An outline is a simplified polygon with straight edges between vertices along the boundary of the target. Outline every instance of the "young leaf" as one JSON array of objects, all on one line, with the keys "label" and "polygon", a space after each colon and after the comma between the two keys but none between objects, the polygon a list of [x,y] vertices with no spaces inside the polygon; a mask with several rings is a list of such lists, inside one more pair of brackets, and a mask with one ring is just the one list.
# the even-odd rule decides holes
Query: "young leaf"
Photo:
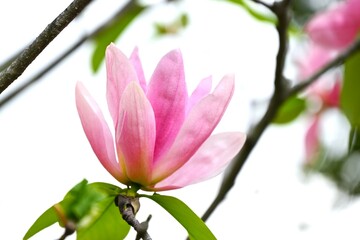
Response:
[{"label": "young leaf", "polygon": [[105,183],[95,183],[89,184],[85,179],[72,188],[65,196],[63,200],[53,206],[46,211],[38,218],[25,235],[23,239],[27,239],[56,222],[58,222],[61,226],[65,226],[68,221],[74,222],[76,226],[77,238],[78,240],[103,239],[123,239],[128,233],[130,227],[122,218],[114,203],[115,196],[123,191],[119,187]]},{"label": "young leaf", "polygon": [[343,85],[340,98],[340,106],[342,110],[348,119],[353,129],[354,127],[360,127],[360,68],[360,53],[358,53],[353,56],[347,59],[345,63],[344,77],[343,81]]},{"label": "young leaf", "polygon": [[187,231],[191,240],[216,240],[216,238],[202,220],[183,202],[175,197],[156,194],[150,196],[148,195],[140,195],[141,197],[145,197],[149,198],[157,203],[172,215]]},{"label": "young leaf", "polygon": [[57,222],[58,220],[57,214],[53,206],[52,206],[43,213],[33,224],[27,232],[23,238],[25,240],[29,239],[29,238],[46,228]]},{"label": "young leaf", "polygon": [[289,99],[282,105],[273,121],[273,123],[280,124],[285,124],[290,122],[296,119],[306,108],[306,101],[303,99],[296,97],[294,97]]},{"label": "young leaf", "polygon": [[116,40],[126,28],[146,7],[139,5],[137,1],[129,1],[129,2],[118,15],[117,18],[108,25],[97,34],[94,39],[96,44],[95,49],[92,56],[92,69],[95,73],[98,70],[105,56],[105,50],[108,45]]}]

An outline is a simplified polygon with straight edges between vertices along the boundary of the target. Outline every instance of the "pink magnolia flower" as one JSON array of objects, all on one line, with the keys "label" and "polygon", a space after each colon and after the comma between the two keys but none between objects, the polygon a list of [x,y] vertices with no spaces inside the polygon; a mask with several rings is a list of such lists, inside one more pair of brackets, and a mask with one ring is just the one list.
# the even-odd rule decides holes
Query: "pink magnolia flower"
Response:
[{"label": "pink magnolia flower", "polygon": [[[341,84],[341,80],[339,78],[337,73],[333,72],[322,77],[327,78],[316,82],[310,86],[307,92],[310,100],[316,99],[320,106],[317,111],[311,113],[309,126],[305,135],[305,152],[306,164],[311,164],[317,157],[321,146],[319,132],[321,116],[323,112],[330,108],[339,107]],[[306,56],[296,60],[300,79],[305,79],[313,74],[321,68],[334,57],[334,53],[317,45],[312,43],[309,46]]]},{"label": "pink magnolia flower", "polygon": [[220,173],[241,148],[245,140],[245,134],[237,132],[232,132],[210,135],[223,115],[233,94],[234,88],[234,78],[231,74],[225,76],[211,94],[211,77],[202,80],[192,94],[188,96],[185,80],[182,56],[180,50],[174,50],[165,55],[158,64],[148,84],[146,83],[141,63],[136,48],[129,59],[112,43],[106,51],[107,85],[107,97],[108,107],[113,120],[114,138],[99,107],[80,81],[76,86],[76,104],[83,128],[92,148],[99,160],[108,172],[120,182],[126,185],[139,185],[143,190],[160,191],[180,188],[209,178]]},{"label": "pink magnolia flower", "polygon": [[313,41],[322,46],[328,48],[337,49],[341,49],[347,46],[353,42],[359,32],[360,28],[360,0],[348,0],[338,4],[332,8],[324,12],[317,14],[307,25],[305,29],[308,34]]}]

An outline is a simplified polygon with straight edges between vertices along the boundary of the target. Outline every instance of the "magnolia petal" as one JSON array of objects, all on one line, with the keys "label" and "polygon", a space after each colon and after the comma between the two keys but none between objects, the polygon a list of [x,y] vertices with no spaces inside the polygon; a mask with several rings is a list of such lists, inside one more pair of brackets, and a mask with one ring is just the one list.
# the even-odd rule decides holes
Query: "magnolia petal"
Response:
[{"label": "magnolia petal", "polygon": [[76,85],[76,104],[79,116],[85,133],[94,152],[105,169],[115,178],[119,181],[125,184],[129,181],[128,180],[122,171],[116,159],[113,137],[112,136],[108,126],[101,111],[99,107],[86,89],[80,81]]},{"label": "magnolia petal", "polygon": [[187,108],[187,112],[198,102],[204,97],[210,93],[212,86],[212,77],[210,76],[208,77],[203,79],[198,85],[191,95],[188,102]]},{"label": "magnolia petal", "polygon": [[319,70],[333,58],[334,56],[333,52],[328,49],[324,48],[319,45],[313,43],[309,45],[308,49],[306,49],[306,54],[304,57],[297,59],[297,61],[296,62],[299,68],[299,76],[300,80],[302,80],[307,78],[312,75]]},{"label": "magnolia petal", "polygon": [[359,23],[348,15],[352,15],[353,9],[348,7],[346,2],[342,2],[337,6],[327,11],[318,14],[309,22],[305,28],[306,31],[314,42],[325,47],[335,49],[341,49],[348,46],[355,38],[359,29]]},{"label": "magnolia petal", "polygon": [[155,185],[154,190],[158,191],[163,190],[167,190],[179,188],[206,180],[215,176],[222,172],[234,157],[240,150],[245,142],[246,136],[245,134],[237,132],[231,132],[229,133],[223,133],[210,136],[192,157],[189,161],[184,164],[181,168],[167,178]]},{"label": "magnolia petal", "polygon": [[133,51],[129,59],[132,64],[133,65],[135,70],[137,74],[137,77],[139,81],[140,85],[142,88],[144,92],[146,92],[147,86],[143,69],[141,61],[138,54],[138,49],[136,46]]},{"label": "magnolia petal", "polygon": [[171,146],[184,120],[188,96],[185,82],[183,60],[180,50],[173,50],[167,54],[161,59],[152,76],[148,88],[147,96],[153,107],[155,115],[157,132],[156,133],[156,147],[154,155],[154,161],[156,162],[159,157]]},{"label": "magnolia petal", "polygon": [[322,96],[321,94],[320,96],[321,100],[322,100],[325,107],[339,107],[340,101],[340,97],[341,89],[342,85],[341,80],[337,79],[333,84],[330,89],[327,89],[324,87]]},{"label": "magnolia petal", "polygon": [[143,91],[137,82],[133,81],[128,84],[123,93],[120,105],[119,117],[122,127],[119,127],[116,133],[117,145],[123,155],[127,175],[130,180],[145,186],[149,184],[151,173],[156,132],[155,125],[155,119],[153,110],[150,103],[146,97]]},{"label": "magnolia petal", "polygon": [[107,99],[109,110],[113,120],[115,128],[117,126],[117,122],[120,99],[127,84],[131,81],[137,81],[137,75],[133,66],[128,59],[114,44],[110,44],[106,50],[106,59],[107,81]]},{"label": "magnolia petal", "polygon": [[226,75],[221,81],[215,89],[213,93],[200,100],[192,109],[189,113],[172,146],[168,152],[160,159],[155,164],[152,179],[153,179],[152,183],[155,184],[167,177],[187,162],[210,135],[220,120],[224,113],[233,94],[234,88],[234,75]]},{"label": "magnolia petal", "polygon": [[319,134],[319,125],[320,119],[317,115],[312,121],[306,133],[305,138],[305,153],[306,161],[308,164],[312,162],[315,159],[320,147]]}]

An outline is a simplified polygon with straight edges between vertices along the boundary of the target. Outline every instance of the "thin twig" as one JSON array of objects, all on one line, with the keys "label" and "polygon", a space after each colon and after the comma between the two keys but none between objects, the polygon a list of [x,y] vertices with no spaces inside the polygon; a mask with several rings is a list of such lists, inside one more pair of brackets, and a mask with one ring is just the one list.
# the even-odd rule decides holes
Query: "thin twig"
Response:
[{"label": "thin twig", "polygon": [[28,87],[37,82],[44,76],[57,66],[60,63],[77,50],[81,45],[87,41],[92,39],[111,25],[114,21],[122,16],[125,12],[134,7],[134,4],[138,4],[134,1],[130,1],[121,8],[109,19],[106,22],[95,29],[90,33],[85,35],[76,41],[75,43],[48,65],[46,66],[34,76],[27,80],[19,86],[13,91],[5,97],[0,100],[0,108],[2,107],[12,99]]},{"label": "thin twig", "polygon": [[67,50],[56,59],[48,65],[42,70],[39,73],[32,77],[9,94],[4,97],[4,98],[0,99],[0,108],[2,107],[12,99],[28,87],[35,83],[54,68],[65,59],[69,56],[80,46],[88,39],[88,35],[80,39]]},{"label": "thin twig", "polygon": [[293,87],[292,87],[288,93],[288,97],[290,97],[297,94],[305,89],[313,83],[322,75],[331,69],[340,65],[344,63],[346,59],[350,57],[355,53],[360,51],[360,39],[359,37],[352,45],[342,52],[335,58],[327,63],[327,64],[312,75],[306,79],[303,80]]},{"label": "thin twig", "polygon": [[287,32],[289,21],[289,4],[291,0],[285,0],[281,2],[275,2],[273,5],[269,6],[270,10],[274,12],[278,19],[277,28],[279,39],[279,47],[276,59],[276,67],[274,81],[275,89],[266,112],[259,122],[250,130],[247,136],[247,139],[241,151],[235,157],[232,163],[228,168],[216,197],[202,217],[205,222],[217,207],[225,198],[227,194],[233,186],[235,182],[235,180],[251,152],[255,146],[266,128],[275,116],[279,108],[285,99],[284,97],[287,90],[287,86],[286,81],[283,76],[283,73],[287,51],[287,45],[288,39]]},{"label": "thin twig", "polygon": [[93,0],[74,0],[54,21],[50,23],[36,39],[21,53],[19,57],[8,66],[5,70],[0,73],[0,94],[14,81],[19,77],[32,62],[47,46],[78,14]]},{"label": "thin twig", "polygon": [[260,0],[251,0],[256,3],[264,6],[269,9],[271,9],[272,6]]}]

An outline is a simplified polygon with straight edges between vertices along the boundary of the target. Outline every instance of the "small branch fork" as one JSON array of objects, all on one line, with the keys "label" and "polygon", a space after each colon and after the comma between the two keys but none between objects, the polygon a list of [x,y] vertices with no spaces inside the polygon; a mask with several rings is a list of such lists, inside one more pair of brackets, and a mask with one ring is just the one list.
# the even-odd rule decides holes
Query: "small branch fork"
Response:
[{"label": "small branch fork", "polygon": [[[141,240],[139,239],[147,240],[151,240],[151,238],[147,231],[151,217],[151,215],[148,216],[147,220],[141,223],[135,218],[135,215],[138,209],[139,205],[138,200],[137,198],[129,197],[121,195],[118,195],[115,199],[115,205],[118,207],[123,219],[131,226],[134,228],[137,233],[136,238],[136,240]],[[135,201],[135,206],[134,203],[134,199]]]},{"label": "small branch fork", "polygon": [[279,2],[275,2],[271,5],[270,5],[259,0],[253,0],[253,1],[270,9],[277,17],[278,21],[276,29],[277,29],[279,40],[279,47],[276,59],[276,66],[274,80],[275,89],[267,109],[264,115],[254,127],[252,127],[247,135],[247,139],[242,149],[235,157],[232,163],[228,168],[220,187],[218,194],[202,217],[205,222],[224,199],[235,183],[236,178],[240,172],[252,150],[253,150],[264,131],[270,124],[283,102],[305,89],[319,78],[323,74],[331,69],[344,63],[347,58],[360,51],[360,38],[351,46],[311,76],[298,84],[290,88],[287,81],[284,77],[283,74],[288,45],[288,38],[287,34],[290,21],[290,12],[289,7],[292,0],[284,0]]}]

